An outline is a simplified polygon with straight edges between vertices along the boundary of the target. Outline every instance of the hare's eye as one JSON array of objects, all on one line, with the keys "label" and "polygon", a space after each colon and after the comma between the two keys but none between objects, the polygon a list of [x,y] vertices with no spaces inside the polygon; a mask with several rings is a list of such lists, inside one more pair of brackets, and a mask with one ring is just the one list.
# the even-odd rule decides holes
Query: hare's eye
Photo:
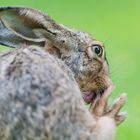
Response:
[{"label": "hare's eye", "polygon": [[103,51],[101,46],[97,45],[93,45],[91,48],[93,52],[99,56],[103,55],[102,54],[102,50]]}]

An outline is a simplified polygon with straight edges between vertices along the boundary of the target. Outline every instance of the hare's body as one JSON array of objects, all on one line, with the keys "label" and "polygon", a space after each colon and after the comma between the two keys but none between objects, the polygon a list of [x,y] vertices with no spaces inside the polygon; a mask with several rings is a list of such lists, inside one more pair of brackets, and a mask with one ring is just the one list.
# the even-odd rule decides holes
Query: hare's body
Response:
[{"label": "hare's body", "polygon": [[[77,84],[72,77],[73,75],[69,69],[61,61],[42,51],[29,48],[31,49],[22,49],[18,50],[2,55],[1,54],[0,73],[0,137],[1,140],[92,140],[96,139],[96,124],[95,120],[91,115],[84,105],[81,95],[80,91]],[[114,123],[112,123],[112,127],[116,127]],[[108,137],[112,135],[108,135],[107,139],[112,139]],[[114,121],[111,119],[112,122]]]}]

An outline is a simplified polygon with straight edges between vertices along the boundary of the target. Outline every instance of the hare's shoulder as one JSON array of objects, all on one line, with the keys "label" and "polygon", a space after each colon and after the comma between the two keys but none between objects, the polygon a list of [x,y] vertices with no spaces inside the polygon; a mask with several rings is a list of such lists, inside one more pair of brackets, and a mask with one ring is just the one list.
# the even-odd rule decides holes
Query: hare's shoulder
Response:
[{"label": "hare's shoulder", "polygon": [[76,84],[73,73],[72,72],[66,64],[61,60],[53,56],[39,48],[30,47],[28,48],[22,48],[5,53],[0,55],[0,77],[1,81],[3,78],[5,83],[7,81],[13,80],[13,82],[18,81],[22,81],[22,86],[25,82],[25,84],[29,82],[33,84],[36,79],[36,84],[38,84],[38,86],[41,86],[41,84],[48,84],[52,82],[57,83],[61,83],[62,79],[67,83],[69,82],[75,84]]}]

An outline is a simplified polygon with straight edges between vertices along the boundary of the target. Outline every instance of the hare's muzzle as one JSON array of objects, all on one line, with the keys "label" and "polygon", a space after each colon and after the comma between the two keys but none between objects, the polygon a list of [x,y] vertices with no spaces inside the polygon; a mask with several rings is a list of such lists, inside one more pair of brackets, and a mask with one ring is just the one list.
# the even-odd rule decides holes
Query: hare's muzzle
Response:
[{"label": "hare's muzzle", "polygon": [[92,82],[87,83],[87,85],[85,85],[85,86],[82,90],[82,96],[85,102],[85,103],[89,104],[94,102],[96,100],[94,99],[100,100],[101,97],[108,88],[111,84],[112,86],[112,82],[111,79],[107,76],[103,75],[105,76],[101,76],[100,78],[100,76],[95,78]]}]

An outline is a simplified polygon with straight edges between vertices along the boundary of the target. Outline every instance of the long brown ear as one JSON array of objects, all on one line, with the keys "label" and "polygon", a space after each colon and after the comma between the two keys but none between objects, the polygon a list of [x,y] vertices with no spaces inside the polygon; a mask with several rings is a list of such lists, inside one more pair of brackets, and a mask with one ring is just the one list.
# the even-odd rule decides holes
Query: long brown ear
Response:
[{"label": "long brown ear", "polygon": [[62,43],[65,43],[66,38],[64,34],[67,32],[67,29],[60,25],[55,23],[55,21],[50,18],[47,14],[44,14],[36,10],[30,9],[32,8],[14,7],[0,7],[0,44],[1,44],[13,47],[17,47],[21,44],[25,44],[30,45],[28,44],[37,45],[35,44],[43,46],[45,42],[47,39],[53,42],[55,46],[56,45],[59,46],[63,46]]}]

